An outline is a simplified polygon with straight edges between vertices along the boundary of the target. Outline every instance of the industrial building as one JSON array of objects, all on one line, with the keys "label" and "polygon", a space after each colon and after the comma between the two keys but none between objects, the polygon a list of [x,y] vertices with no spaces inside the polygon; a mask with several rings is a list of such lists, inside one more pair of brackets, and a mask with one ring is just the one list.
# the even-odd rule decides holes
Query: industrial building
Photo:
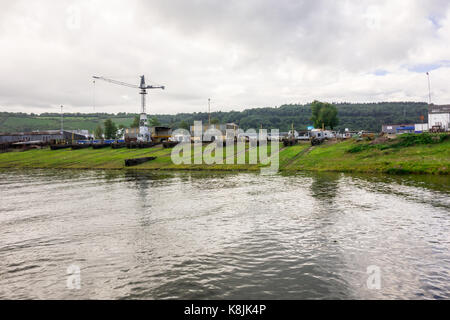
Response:
[{"label": "industrial building", "polygon": [[[240,128],[239,127],[237,124],[233,123],[228,123],[226,124],[206,124],[202,125],[201,130],[202,128],[202,133],[204,133],[208,130],[211,129],[215,129],[221,131],[223,134],[224,135],[226,134],[226,130],[231,130],[236,131]],[[194,133],[195,126],[191,126],[190,128],[190,132],[193,137]]]},{"label": "industrial building", "polygon": [[[236,138],[239,134],[239,127],[237,124],[233,123],[228,123],[226,124],[211,124],[203,125],[201,126],[201,130],[202,136],[205,135],[205,134],[208,130],[213,129],[220,131],[222,134],[222,138],[223,140]],[[195,126],[191,126],[190,129],[191,136],[195,137]],[[204,141],[208,141],[212,139],[204,138],[203,139]]]},{"label": "industrial building", "polygon": [[441,132],[450,131],[450,105],[436,105],[430,104],[428,112],[428,123],[410,124],[383,125],[382,126],[382,132],[388,134],[416,133],[429,132]]},{"label": "industrial building", "polygon": [[[237,124],[232,123],[228,123],[226,124],[205,124],[201,126],[202,132],[203,133],[210,129],[215,129],[221,131],[223,135],[225,135],[227,130],[231,130],[236,131],[240,128],[239,127]],[[195,126],[191,126],[190,129],[191,135],[194,135],[194,132]]]},{"label": "industrial building", "polygon": [[0,133],[0,143],[5,143],[28,142],[46,142],[50,143],[50,141],[55,140],[82,140],[87,139],[86,135],[79,134],[74,131],[67,131],[65,130],[61,132],[60,130],[49,130],[45,131],[22,132],[10,133]]},{"label": "industrial building", "polygon": [[428,120],[428,124],[429,130],[434,131],[450,131],[450,105],[435,105],[431,104],[429,107]]},{"label": "industrial building", "polygon": [[[157,126],[153,127],[149,127],[150,137],[151,135],[151,140],[156,143],[159,143],[164,141],[168,141],[169,139],[172,135],[172,130],[170,127],[160,126]],[[139,136],[140,130],[139,128],[129,128],[125,129],[125,140],[128,141],[137,141]]]}]

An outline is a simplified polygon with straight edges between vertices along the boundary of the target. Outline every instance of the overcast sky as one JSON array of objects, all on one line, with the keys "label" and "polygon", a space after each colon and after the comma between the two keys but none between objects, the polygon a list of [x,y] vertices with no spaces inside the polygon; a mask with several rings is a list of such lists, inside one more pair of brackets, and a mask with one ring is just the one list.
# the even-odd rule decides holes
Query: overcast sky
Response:
[{"label": "overcast sky", "polygon": [[138,112],[140,103],[138,90],[98,81],[94,87],[91,76],[98,75],[138,85],[140,75],[144,73],[151,84],[167,85],[166,91],[154,90],[148,95],[150,113],[202,112],[207,110],[207,99],[212,98],[212,111],[240,110],[256,107],[271,107],[289,103],[307,103],[315,99],[333,102],[428,101],[428,88],[426,72],[430,71],[434,104],[450,104],[450,0],[378,0],[374,1],[296,0],[289,1],[247,0],[208,1],[204,0],[107,0],[56,1],[52,0],[0,0],[0,111],[56,112],[62,103],[68,112],[93,112],[103,112]]}]

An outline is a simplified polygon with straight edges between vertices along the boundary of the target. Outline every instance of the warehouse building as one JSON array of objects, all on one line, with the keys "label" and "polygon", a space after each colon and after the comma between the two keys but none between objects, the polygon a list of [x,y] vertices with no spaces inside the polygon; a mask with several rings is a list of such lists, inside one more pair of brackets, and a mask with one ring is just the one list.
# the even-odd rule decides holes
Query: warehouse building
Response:
[{"label": "warehouse building", "polygon": [[450,131],[450,105],[433,105],[433,104],[429,106],[428,123],[429,130],[440,131]]},{"label": "warehouse building", "polygon": [[198,133],[202,133],[202,139],[205,141],[211,141],[212,137],[207,136],[208,131],[213,130],[217,130],[221,132],[223,141],[224,140],[233,139],[237,137],[240,133],[239,127],[237,124],[233,123],[228,123],[224,124],[203,124],[197,128],[195,126],[195,125],[190,127],[190,130],[191,136],[195,137],[196,133],[195,129],[200,129]]},{"label": "warehouse building", "polygon": [[50,130],[46,131],[21,132],[11,133],[0,133],[0,143],[5,143],[28,142],[49,142],[53,140],[72,140],[70,139],[79,140],[84,140],[88,138],[84,135],[74,132],[70,131]]}]

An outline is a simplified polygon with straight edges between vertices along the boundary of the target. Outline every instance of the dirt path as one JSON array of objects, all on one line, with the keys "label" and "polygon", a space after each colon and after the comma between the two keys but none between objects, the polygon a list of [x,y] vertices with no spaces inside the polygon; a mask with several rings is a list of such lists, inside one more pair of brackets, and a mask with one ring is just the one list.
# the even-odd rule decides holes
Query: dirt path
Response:
[{"label": "dirt path", "polygon": [[293,164],[296,160],[303,156],[307,154],[314,149],[314,146],[310,146],[310,147],[301,151],[290,160],[283,168],[286,168]]}]

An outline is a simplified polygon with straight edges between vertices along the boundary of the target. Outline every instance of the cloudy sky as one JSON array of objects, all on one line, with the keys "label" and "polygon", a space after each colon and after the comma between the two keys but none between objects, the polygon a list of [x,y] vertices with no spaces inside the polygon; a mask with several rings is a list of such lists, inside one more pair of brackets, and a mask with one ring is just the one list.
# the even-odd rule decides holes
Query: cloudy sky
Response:
[{"label": "cloudy sky", "polygon": [[433,103],[450,104],[450,2],[446,0],[339,0],[293,0],[289,1],[249,0],[214,1],[210,0],[104,0],[57,1],[51,0],[0,0],[0,111],[56,112],[62,103],[68,112],[97,112],[139,112],[140,99],[137,90],[98,81],[94,86],[91,76],[98,75],[138,85],[139,75],[145,74],[151,83],[168,86],[165,91],[153,90],[148,97],[150,113],[169,113],[207,111],[207,98],[212,98],[212,110],[242,110],[246,108],[276,106],[287,103],[306,103],[316,99],[333,102],[428,101],[428,85],[425,73],[430,70]]}]

